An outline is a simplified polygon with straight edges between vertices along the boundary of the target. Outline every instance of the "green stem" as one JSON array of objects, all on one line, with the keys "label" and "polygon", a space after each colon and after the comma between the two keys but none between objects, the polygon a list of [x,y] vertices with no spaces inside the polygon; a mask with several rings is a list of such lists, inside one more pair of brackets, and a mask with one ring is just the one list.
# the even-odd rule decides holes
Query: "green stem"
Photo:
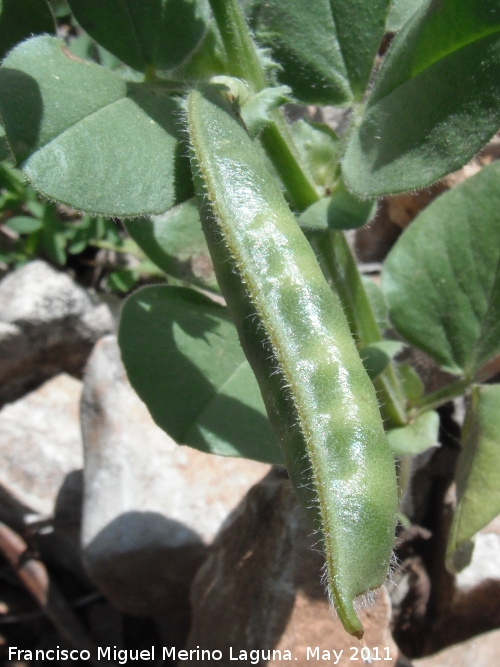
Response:
[{"label": "green stem", "polygon": [[144,81],[147,82],[151,82],[155,81],[156,77],[156,70],[154,65],[148,65],[146,68],[144,76]]},{"label": "green stem", "polygon": [[279,111],[273,114],[274,122],[265,127],[261,134],[261,141],[268,156],[272,162],[282,181],[293,204],[299,211],[303,211],[319,199],[319,195],[302,167],[297,151],[289,132],[286,122]]},{"label": "green stem", "polygon": [[411,480],[411,475],[413,456],[411,455],[404,455],[399,457],[397,466],[398,470],[398,476],[397,474],[398,484],[398,496],[400,501],[402,500],[406,490]]},{"label": "green stem", "polygon": [[[259,58],[238,0],[209,0],[226,52],[228,73],[246,81],[255,94],[267,86],[266,75]],[[381,338],[354,259],[343,234],[339,232],[336,237],[332,236],[327,243],[329,256],[327,272],[331,277],[346,312],[350,311],[351,326],[355,326],[358,340],[373,342]],[[292,138],[280,111],[275,111],[272,123],[263,130],[261,137],[262,144],[278,173],[294,206],[301,212],[317,201],[320,197],[302,165]],[[393,368],[389,368],[378,378],[376,387],[382,402],[382,416],[393,425],[401,425],[406,422],[403,395]]]},{"label": "green stem", "polygon": [[[324,271],[331,280],[334,289],[340,299],[354,338],[359,349],[383,339],[369,301],[353,255],[343,232],[327,230],[308,234]],[[403,426],[406,422],[406,398],[393,364],[391,362],[379,377],[375,379],[374,384],[381,403],[381,413],[387,427]]]},{"label": "green stem", "polygon": [[463,395],[473,382],[473,379],[469,377],[465,377],[458,380],[412,403],[413,407],[417,409],[416,417],[429,410],[434,409],[453,399]]},{"label": "green stem", "polygon": [[316,247],[320,262],[333,282],[334,287],[340,298],[353,335],[359,348],[363,347],[382,340],[380,330],[374,316],[353,256],[344,234],[333,230],[326,230],[315,234],[313,243]]},{"label": "green stem", "polygon": [[[265,72],[260,61],[238,0],[209,0],[226,52],[228,74],[246,80],[254,94],[268,86]],[[318,195],[311,181],[302,168],[296,148],[285,121],[280,112],[276,111],[273,115],[273,122],[264,129],[261,136],[263,146],[274,165],[293,203],[299,210],[303,210],[319,199]]]},{"label": "green stem", "polygon": [[246,81],[255,93],[266,87],[267,83],[265,74],[259,59],[238,0],[209,0],[210,5],[220,33],[226,51],[228,72],[233,76],[238,77]]},{"label": "green stem", "polygon": [[397,374],[394,363],[391,361],[381,374],[373,382],[381,404],[380,409],[386,430],[397,427],[406,425],[408,420],[406,410],[406,397]]}]

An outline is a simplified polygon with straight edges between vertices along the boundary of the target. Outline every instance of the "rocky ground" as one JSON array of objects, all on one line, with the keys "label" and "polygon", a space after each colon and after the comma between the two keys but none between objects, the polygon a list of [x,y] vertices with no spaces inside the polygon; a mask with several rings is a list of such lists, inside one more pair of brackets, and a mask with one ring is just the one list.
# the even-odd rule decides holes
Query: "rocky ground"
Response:
[{"label": "rocky ground", "polygon": [[[126,379],[115,335],[119,305],[76,284],[69,275],[37,259],[0,281],[0,644],[5,665],[43,664],[22,654],[9,655],[9,647],[36,650],[75,648],[97,655],[96,646],[146,652],[139,664],[174,664],[173,656],[180,650],[193,650],[193,658],[180,664],[206,664],[196,654],[197,647],[224,653],[220,664],[230,665],[230,648],[240,664],[285,665],[288,651],[298,667],[314,664],[361,664],[361,645],[345,634],[330,608],[320,579],[324,561],[283,469],[243,460],[214,457],[176,444],[156,426]],[[441,443],[413,460],[413,481],[403,509],[414,525],[399,532],[396,551],[399,560],[389,583],[361,611],[373,660],[402,667],[479,667],[500,664],[500,522],[498,518],[478,536],[472,563],[455,580],[443,569],[443,539],[451,508],[450,482],[458,450],[461,405],[442,408]],[[362,270],[374,276],[400,230],[438,193],[453,184],[452,179],[420,194],[385,199],[373,224],[352,235]],[[429,387],[439,387],[440,375],[420,354],[412,357]],[[96,664],[118,664],[112,652]],[[162,647],[168,647],[170,656],[163,661]]]}]

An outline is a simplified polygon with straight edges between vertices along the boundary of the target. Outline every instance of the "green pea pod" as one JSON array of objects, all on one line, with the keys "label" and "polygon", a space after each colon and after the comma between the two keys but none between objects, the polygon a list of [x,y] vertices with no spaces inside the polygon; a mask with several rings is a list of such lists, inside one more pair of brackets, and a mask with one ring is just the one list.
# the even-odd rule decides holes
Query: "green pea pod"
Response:
[{"label": "green pea pod", "polygon": [[205,232],[219,282],[244,349],[260,386],[270,419],[279,438],[292,483],[320,535],[325,550],[328,589],[346,631],[360,638],[364,630],[354,608],[354,598],[383,584],[388,570],[393,544],[397,498],[394,462],[384,433],[375,392],[354,345],[342,308],[323,277],[313,252],[290,211],[278,185],[267,170],[238,116],[231,108],[222,89],[213,86],[191,92],[187,100],[187,121],[192,149],[192,167]]}]

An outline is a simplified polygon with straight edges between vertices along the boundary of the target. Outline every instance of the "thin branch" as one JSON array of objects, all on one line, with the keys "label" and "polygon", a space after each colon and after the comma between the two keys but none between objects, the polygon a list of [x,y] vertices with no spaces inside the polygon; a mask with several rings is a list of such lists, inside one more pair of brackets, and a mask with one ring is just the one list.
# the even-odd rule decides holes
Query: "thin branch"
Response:
[{"label": "thin branch", "polygon": [[19,579],[36,601],[62,637],[78,650],[88,650],[91,656],[90,662],[96,666],[104,664],[108,667],[116,667],[113,662],[97,660],[97,647],[92,640],[66,600],[55,584],[51,580],[44,564],[32,556],[25,541],[15,532],[5,524],[0,522],[0,551],[15,571]]}]

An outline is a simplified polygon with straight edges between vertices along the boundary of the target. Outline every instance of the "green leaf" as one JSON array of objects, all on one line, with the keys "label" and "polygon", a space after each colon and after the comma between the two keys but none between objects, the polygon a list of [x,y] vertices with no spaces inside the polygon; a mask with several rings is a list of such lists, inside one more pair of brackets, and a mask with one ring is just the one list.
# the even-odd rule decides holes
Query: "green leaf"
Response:
[{"label": "green leaf", "polygon": [[26,188],[25,177],[21,171],[4,162],[0,162],[0,187],[12,192],[15,195],[22,199],[28,194],[29,188]]},{"label": "green leaf", "polygon": [[69,245],[67,249],[70,254],[78,255],[84,251],[87,247],[92,239],[92,236],[85,230],[80,230],[80,229],[75,232],[75,236]]},{"label": "green leaf", "polygon": [[78,254],[84,251],[89,244],[91,240],[99,240],[100,236],[98,229],[98,219],[86,214],[79,222],[73,225],[73,235],[67,249],[70,254]]},{"label": "green leaf", "polygon": [[94,40],[87,33],[83,32],[70,43],[68,47],[71,53],[78,58],[86,60],[96,61],[96,52]]},{"label": "green leaf", "polygon": [[241,108],[240,112],[248,132],[252,137],[256,137],[262,129],[272,121],[271,112],[292,101],[290,97],[290,88],[287,86],[279,86],[277,87],[265,88],[250,98]]},{"label": "green leaf", "polygon": [[6,252],[0,251],[0,262],[5,263],[3,264],[9,265],[15,263],[15,262],[17,258],[16,254],[13,252]]},{"label": "green leaf", "polygon": [[386,30],[389,32],[398,32],[402,27],[423,4],[427,2],[427,0],[393,0],[393,2],[386,23]]},{"label": "green leaf", "polygon": [[446,557],[446,565],[450,572],[457,572],[466,565],[471,555],[470,538],[500,513],[500,384],[473,387],[471,400],[466,416],[462,436],[462,450],[458,460],[455,475],[457,490],[457,506],[449,534]]},{"label": "green leaf", "polygon": [[66,0],[49,0],[54,15],[58,18],[66,17],[71,15],[71,11],[69,6]]},{"label": "green leaf", "polygon": [[360,354],[364,367],[372,381],[381,374],[388,365],[393,357],[401,351],[403,344],[399,342],[385,340],[360,348]]},{"label": "green leaf", "polygon": [[422,397],[424,393],[424,385],[419,375],[409,363],[402,363],[397,366],[399,376],[401,380],[405,394],[410,402],[410,403],[416,401]]},{"label": "green leaf", "polygon": [[119,233],[115,222],[111,220],[107,220],[102,217],[98,217],[96,223],[97,221],[98,236],[105,239],[108,242],[112,244],[116,247],[123,245],[123,240]]},{"label": "green leaf", "polygon": [[369,222],[376,212],[377,203],[370,200],[361,200],[346,189],[344,183],[340,180],[332,195],[321,199],[313,204],[300,215],[299,220],[300,226],[315,228],[328,228],[339,230],[343,230],[359,228]]},{"label": "green leaf", "polygon": [[6,53],[18,43],[36,34],[45,33],[55,33],[55,27],[54,19],[47,3],[46,0],[2,0],[0,4],[0,58],[3,58]]},{"label": "green leaf", "polygon": [[130,235],[149,258],[164,272],[174,277],[212,290],[219,291],[212,263],[201,225],[198,209],[194,201],[188,201],[160,216],[126,220],[125,225]]},{"label": "green leaf", "polygon": [[107,280],[108,286],[113,290],[126,293],[133,288],[137,281],[137,277],[134,271],[129,269],[120,269],[110,273]]},{"label": "green leaf", "polygon": [[45,201],[42,201],[37,197],[26,202],[26,207],[30,213],[34,216],[38,218],[43,218],[45,214],[46,209],[49,204]]},{"label": "green leaf", "polygon": [[[385,31],[385,24],[391,0],[361,0],[328,0],[336,26],[337,38],[341,49],[354,99],[359,102],[363,99],[376,56]],[[303,13],[309,11],[310,4],[302,3]],[[316,50],[323,49],[324,45],[316,44]]]},{"label": "green leaf", "polygon": [[115,56],[94,41],[86,32],[82,31],[77,38],[70,42],[68,46],[69,51],[78,58],[91,61],[96,62],[104,66],[108,69],[115,70],[122,64]]},{"label": "green leaf", "polygon": [[281,451],[271,430],[257,383],[241,349],[236,330],[225,310],[204,296],[186,288],[156,286],[141,289],[128,298],[122,311],[119,333],[119,342],[123,359],[131,384],[145,403],[157,424],[179,443],[221,455],[246,457],[268,463],[284,464]]},{"label": "green leaf", "polygon": [[479,369],[500,351],[500,163],[495,162],[452,190],[442,195],[431,203],[402,234],[389,254],[383,270],[382,284],[389,306],[390,319],[397,330],[407,341],[425,351],[450,373],[469,376]]},{"label": "green leaf", "polygon": [[195,51],[178,67],[171,71],[172,78],[179,80],[190,80],[196,82],[209,79],[212,75],[221,75],[227,72],[225,53],[221,38],[214,20],[213,19],[208,22],[207,30],[201,43]]},{"label": "green leaf", "polygon": [[361,278],[364,289],[379,329],[383,332],[389,328],[390,324],[388,318],[388,306],[384,295],[378,284],[376,284],[374,280],[367,276],[362,275]]},{"label": "green leaf", "polygon": [[52,261],[60,266],[64,266],[67,260],[65,249],[65,239],[61,235],[55,234],[48,230],[42,230],[43,234],[43,239],[42,241],[43,249],[47,255]]},{"label": "green leaf", "polygon": [[370,97],[360,125],[352,134],[343,165],[347,186],[361,196],[371,196],[410,190],[427,186],[448,173],[461,167],[476,154],[497,130],[500,122],[500,6],[496,0],[443,0],[439,2],[427,0],[397,35],[387,55]]},{"label": "green leaf", "polygon": [[12,160],[12,156],[7,140],[4,127],[0,124],[0,163],[8,160]]},{"label": "green leaf", "polygon": [[136,70],[144,72],[150,68],[168,70],[180,64],[193,51],[204,36],[208,14],[207,3],[202,0],[158,0],[147,2],[138,0],[68,0],[75,17],[81,26],[100,44],[122,61]]},{"label": "green leaf", "polygon": [[100,64],[112,70],[116,70],[121,64],[121,62],[118,58],[101,46],[97,44],[96,49],[98,56]]},{"label": "green leaf", "polygon": [[36,231],[41,228],[43,224],[41,220],[33,217],[27,216],[15,216],[10,218],[5,222],[6,226],[19,234],[28,234]]},{"label": "green leaf", "polygon": [[338,164],[341,152],[340,140],[336,133],[327,125],[306,120],[299,120],[290,126],[290,131],[300,156],[311,174],[316,185],[326,194],[334,185],[338,177]]},{"label": "green leaf", "polygon": [[258,42],[265,47],[269,48],[273,57],[282,68],[278,73],[279,82],[291,86],[295,97],[305,103],[342,105],[354,99],[362,99],[383,33],[390,0],[372,0],[368,7],[365,0],[310,0],[306,3],[302,0],[245,0],[246,11]]},{"label": "green leaf", "polygon": [[276,115],[272,113],[285,104],[293,101],[290,95],[291,91],[288,86],[275,86],[263,88],[253,95],[249,84],[240,78],[226,75],[217,75],[210,78],[210,84],[221,86],[228,98],[232,100],[233,107],[237,108],[248,133],[252,138],[256,138],[265,127],[276,121]]},{"label": "green leaf", "polygon": [[43,225],[40,232],[41,236],[41,244],[45,252],[53,262],[61,266],[65,264],[67,259],[65,250],[68,233],[68,229],[64,225],[57,216],[55,207],[49,203],[47,203],[44,210],[43,221]]},{"label": "green leaf", "polygon": [[128,83],[102,66],[77,60],[57,38],[41,36],[23,43],[10,53],[0,70],[0,109],[13,153],[35,188],[47,197],[88,212],[110,216],[134,216],[163,212],[176,203],[189,197],[192,191],[189,162],[180,143],[181,131],[178,125],[179,105],[160,85]]},{"label": "green leaf", "polygon": [[419,416],[409,425],[402,427],[393,429],[387,432],[387,436],[390,448],[396,456],[413,455],[418,454],[429,448],[434,446],[438,443],[439,421],[439,415],[434,411],[429,411],[424,413]]}]

